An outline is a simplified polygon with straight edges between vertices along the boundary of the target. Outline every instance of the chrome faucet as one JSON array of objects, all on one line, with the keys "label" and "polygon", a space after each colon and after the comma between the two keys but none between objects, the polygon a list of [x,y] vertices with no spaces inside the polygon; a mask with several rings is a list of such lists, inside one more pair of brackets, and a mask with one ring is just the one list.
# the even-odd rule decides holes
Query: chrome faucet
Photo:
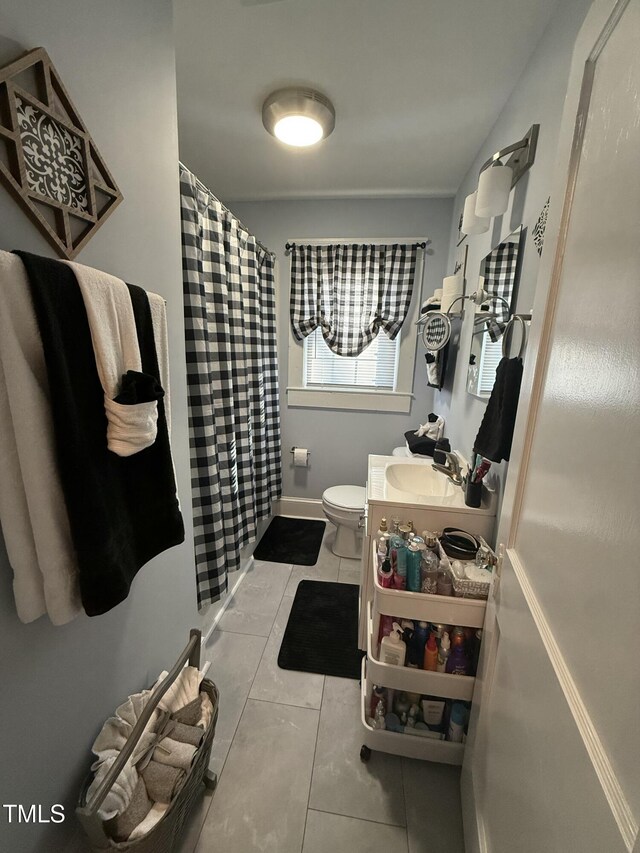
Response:
[{"label": "chrome faucet", "polygon": [[438,463],[433,463],[431,468],[444,474],[450,478],[454,484],[462,486],[463,480],[459,460],[456,454],[452,452],[443,451],[446,458],[447,464],[443,465]]}]

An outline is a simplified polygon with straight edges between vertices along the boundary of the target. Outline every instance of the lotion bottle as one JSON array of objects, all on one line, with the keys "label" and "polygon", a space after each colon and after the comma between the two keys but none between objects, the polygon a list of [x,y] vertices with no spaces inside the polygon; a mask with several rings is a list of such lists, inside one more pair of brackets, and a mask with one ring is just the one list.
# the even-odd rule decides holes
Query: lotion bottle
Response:
[{"label": "lotion bottle", "polygon": [[380,650],[382,662],[398,666],[403,666],[405,661],[406,651],[406,646],[401,637],[402,630],[398,624],[394,622],[392,631],[390,635],[382,638],[380,645]]},{"label": "lotion bottle", "polygon": [[438,651],[435,638],[433,634],[430,635],[425,648],[423,670],[437,671],[437,667]]}]

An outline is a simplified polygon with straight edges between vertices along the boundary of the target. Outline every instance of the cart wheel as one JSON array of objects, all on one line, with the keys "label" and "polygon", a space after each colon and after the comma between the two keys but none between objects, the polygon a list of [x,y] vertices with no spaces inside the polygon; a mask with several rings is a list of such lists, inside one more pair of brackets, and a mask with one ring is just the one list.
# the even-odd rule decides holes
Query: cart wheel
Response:
[{"label": "cart wheel", "polygon": [[368,762],[371,757],[371,750],[367,745],[362,745],[360,752],[360,757],[361,761],[365,763]]},{"label": "cart wheel", "polygon": [[205,785],[208,790],[215,790],[217,786],[218,780],[217,773],[207,770],[204,776],[204,781]]}]

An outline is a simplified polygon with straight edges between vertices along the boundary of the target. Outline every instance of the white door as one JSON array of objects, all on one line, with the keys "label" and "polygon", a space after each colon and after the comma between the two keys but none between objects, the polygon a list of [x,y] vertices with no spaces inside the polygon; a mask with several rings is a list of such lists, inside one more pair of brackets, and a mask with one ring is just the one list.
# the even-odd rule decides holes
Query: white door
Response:
[{"label": "white door", "polygon": [[467,853],[623,853],[639,850],[640,788],[640,381],[640,0],[597,0],[578,39],[560,141],[557,176],[552,192],[552,208],[532,328],[532,351],[538,353],[536,364],[527,364],[499,539],[507,545],[500,583],[490,607],[481,667],[482,693],[472,723],[468,756],[463,772]]}]

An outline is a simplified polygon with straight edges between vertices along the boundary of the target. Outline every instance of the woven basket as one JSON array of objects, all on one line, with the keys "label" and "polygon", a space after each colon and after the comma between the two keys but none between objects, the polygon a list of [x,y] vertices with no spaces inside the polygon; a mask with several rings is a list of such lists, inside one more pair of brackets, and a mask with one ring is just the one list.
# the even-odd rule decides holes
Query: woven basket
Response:
[{"label": "woven basket", "polygon": [[[450,560],[444,551],[440,542],[438,542],[441,559],[445,566],[447,572],[451,578],[455,597],[484,600],[488,599],[489,593],[491,586],[491,581],[485,583],[466,579],[459,579],[452,570]],[[481,540],[485,545],[484,540]]]},{"label": "woven basket", "polygon": [[[208,694],[213,706],[213,712],[211,722],[202,742],[197,751],[195,759],[179,790],[161,819],[146,836],[133,841],[117,842],[109,840],[107,846],[99,847],[90,844],[90,849],[95,853],[102,853],[106,850],[121,851],[132,851],[136,853],[173,853],[176,843],[180,840],[184,825],[191,809],[201,791],[204,775],[208,768],[218,715],[219,705],[219,693],[214,683],[207,679],[202,679],[200,690]],[[80,805],[84,806],[86,802],[86,794],[93,778],[91,774],[85,782],[80,797]]]}]

